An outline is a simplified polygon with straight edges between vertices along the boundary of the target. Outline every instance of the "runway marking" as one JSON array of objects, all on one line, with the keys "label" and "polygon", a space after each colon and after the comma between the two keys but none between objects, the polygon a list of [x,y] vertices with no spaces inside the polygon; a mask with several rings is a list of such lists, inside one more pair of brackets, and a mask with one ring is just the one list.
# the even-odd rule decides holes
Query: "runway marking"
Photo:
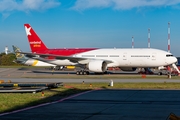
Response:
[{"label": "runway marking", "polygon": [[62,102],[69,99],[79,96],[85,94],[95,91],[99,90],[101,89],[96,89],[88,91],[87,91],[73,95],[59,100],[52,102],[45,103],[38,105],[30,107],[24,108],[19,110],[11,111],[13,112],[8,112],[0,114],[0,116],[8,115],[11,114],[21,112],[32,109],[37,108],[39,107],[48,105],[56,103]]}]

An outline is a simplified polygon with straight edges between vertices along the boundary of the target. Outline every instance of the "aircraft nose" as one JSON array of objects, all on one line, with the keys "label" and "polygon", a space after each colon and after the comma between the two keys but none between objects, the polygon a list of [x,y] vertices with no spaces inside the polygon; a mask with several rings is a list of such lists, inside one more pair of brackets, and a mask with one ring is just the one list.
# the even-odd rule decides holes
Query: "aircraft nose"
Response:
[{"label": "aircraft nose", "polygon": [[176,63],[177,62],[177,58],[175,56],[173,59],[173,63]]}]

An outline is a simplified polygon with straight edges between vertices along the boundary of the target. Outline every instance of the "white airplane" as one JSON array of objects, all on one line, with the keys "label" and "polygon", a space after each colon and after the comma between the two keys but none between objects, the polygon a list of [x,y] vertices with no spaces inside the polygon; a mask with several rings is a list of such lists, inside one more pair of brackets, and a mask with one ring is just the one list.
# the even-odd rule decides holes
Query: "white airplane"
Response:
[{"label": "white airplane", "polygon": [[52,64],[44,62],[34,59],[26,57],[24,54],[18,53],[22,51],[17,47],[13,45],[12,47],[13,47],[14,52],[16,56],[16,60],[14,62],[26,65],[31,66],[45,66],[56,67],[57,65]]},{"label": "white airplane", "polygon": [[38,36],[29,24],[24,24],[26,33],[27,35],[30,46],[32,53],[23,53],[33,56],[32,58],[52,64],[61,65],[72,65],[79,66],[84,69],[80,70],[82,71],[77,71],[77,74],[89,74],[89,70],[90,71],[97,73],[102,73],[106,71],[108,66],[109,67],[120,67],[121,70],[126,71],[133,71],[140,67],[140,68],[144,68],[155,67],[171,65],[177,62],[177,58],[175,57],[170,53],[162,50],[149,48],[136,48],[132,49],[124,48],[107,48],[103,49],[99,48],[70,48],[52,49],[48,49],[41,39]]}]

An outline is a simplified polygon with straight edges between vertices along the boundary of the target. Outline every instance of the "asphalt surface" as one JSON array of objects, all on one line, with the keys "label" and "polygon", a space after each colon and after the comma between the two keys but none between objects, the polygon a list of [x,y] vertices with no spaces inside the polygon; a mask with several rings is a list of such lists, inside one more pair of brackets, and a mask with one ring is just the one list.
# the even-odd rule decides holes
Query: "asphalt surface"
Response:
[{"label": "asphalt surface", "polygon": [[55,102],[29,108],[11,113],[0,115],[0,119],[3,120],[15,119],[18,120],[37,120],[41,119],[46,120],[52,119],[51,120],[90,120],[148,120],[166,120],[171,112],[177,115],[180,115],[180,90],[140,90],[136,89],[130,90],[120,89],[122,90],[98,90],[89,92],[71,97],[67,99],[61,100]]},{"label": "asphalt surface", "polygon": [[[0,80],[5,80],[3,81],[7,82],[10,80],[13,82],[62,82],[67,83],[65,82],[78,83],[83,82],[83,81],[88,83],[95,82],[105,82],[109,83],[112,79],[114,83],[119,82],[125,83],[126,82],[136,83],[143,82],[164,83],[162,82],[180,82],[180,76],[179,79],[171,79],[165,78],[159,79],[141,79],[143,78],[137,79],[126,79],[128,78],[121,79],[113,78],[114,75],[115,76],[135,76],[135,77],[140,76],[142,76],[136,73],[138,72],[130,72],[130,74],[127,74],[127,72],[120,72],[122,71],[113,72],[109,75],[97,75],[98,76],[96,79],[92,78],[92,79],[90,78],[96,76],[96,75],[92,75],[87,79],[73,79],[73,76],[76,77],[75,71],[55,71],[54,70],[53,75],[51,70],[39,68],[21,68],[23,69],[15,68],[0,68]],[[107,78],[105,77],[103,76],[107,76]],[[158,75],[153,75],[156,76]],[[112,78],[110,77],[111,76],[112,76]]]},{"label": "asphalt surface", "polygon": [[[50,77],[54,78],[56,77],[60,78],[58,77],[63,77],[65,76],[66,78],[71,77],[74,75],[77,76],[75,70],[61,71],[53,71],[48,69],[40,68],[0,68],[0,77],[3,78],[27,78],[32,77],[30,78],[40,77],[38,78],[44,77],[42,78]],[[132,75],[136,75],[134,74],[138,75],[137,74],[136,70],[135,72],[126,72],[116,71],[112,71],[111,73],[110,71],[108,75],[127,75],[125,74]],[[90,73],[90,75],[95,75],[92,73]],[[96,74],[95,76],[97,76]]]},{"label": "asphalt surface", "polygon": [[[171,112],[180,117],[180,90],[156,90],[148,89],[150,90],[136,89],[102,89],[100,90],[90,91],[72,96],[68,98],[62,99],[52,103],[49,103],[31,107],[9,113],[0,114],[0,120],[15,120],[13,119],[22,120],[26,119],[29,120],[37,120],[42,119],[47,120],[51,119],[52,120],[58,120],[56,119],[63,120],[97,120],[95,119],[102,120],[137,120],[166,120]],[[90,82],[110,82],[109,78],[105,80],[101,79],[44,79],[20,78],[25,74],[37,76],[42,73],[35,72],[35,73],[30,70],[25,70],[11,69],[6,69],[0,68],[0,75],[1,79],[7,80],[11,79],[14,82],[27,82],[25,81],[32,82],[47,82],[51,81],[56,82],[83,82],[81,81]],[[121,79],[119,80],[117,79],[112,81],[117,82],[165,82],[163,81],[170,82],[179,82],[180,80],[164,79],[159,80],[159,79],[154,80],[150,79]],[[42,74],[46,76],[46,72]]]}]

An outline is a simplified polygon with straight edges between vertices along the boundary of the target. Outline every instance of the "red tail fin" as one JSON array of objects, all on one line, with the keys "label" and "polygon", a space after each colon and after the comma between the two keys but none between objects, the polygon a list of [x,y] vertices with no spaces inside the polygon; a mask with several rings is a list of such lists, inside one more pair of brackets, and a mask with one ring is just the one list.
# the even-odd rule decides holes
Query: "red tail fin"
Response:
[{"label": "red tail fin", "polygon": [[27,35],[31,50],[33,52],[43,51],[48,49],[43,42],[38,36],[35,32],[31,27],[30,24],[24,24],[25,30]]}]

